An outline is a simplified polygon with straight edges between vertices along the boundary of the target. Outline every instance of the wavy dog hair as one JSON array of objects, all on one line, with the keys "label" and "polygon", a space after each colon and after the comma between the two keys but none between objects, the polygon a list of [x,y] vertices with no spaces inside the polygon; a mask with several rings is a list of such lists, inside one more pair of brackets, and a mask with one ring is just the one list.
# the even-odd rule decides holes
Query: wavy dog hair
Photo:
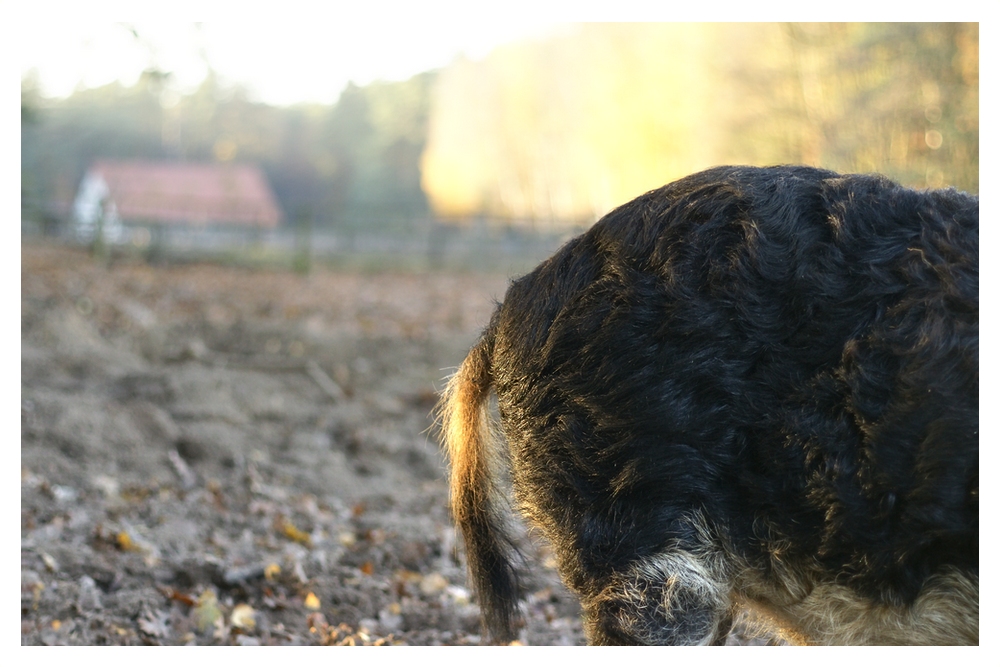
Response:
[{"label": "wavy dog hair", "polygon": [[[441,401],[442,435],[451,464],[451,507],[465,543],[470,574],[491,640],[506,643],[518,637],[519,590],[503,483],[508,471],[516,508],[552,542],[562,579],[581,599],[588,642],[596,644],[707,644],[724,642],[735,617],[751,612],[792,642],[837,644],[978,644],[978,198],[952,190],[913,191],[878,175],[846,175],[805,167],[719,167],[682,179],[617,208],[510,287],[483,334],[448,384]],[[494,392],[500,419],[494,424],[489,405]]]}]

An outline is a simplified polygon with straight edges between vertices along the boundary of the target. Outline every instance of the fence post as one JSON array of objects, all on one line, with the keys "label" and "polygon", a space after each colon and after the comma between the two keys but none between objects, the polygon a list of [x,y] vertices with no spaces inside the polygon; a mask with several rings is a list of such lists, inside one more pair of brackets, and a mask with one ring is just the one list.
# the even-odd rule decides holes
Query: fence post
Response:
[{"label": "fence post", "polygon": [[311,271],[312,248],[312,217],[311,212],[304,208],[299,210],[297,217],[296,234],[296,244],[295,255],[293,261],[293,267],[295,271],[301,274],[307,274]]},{"label": "fence post", "polygon": [[99,264],[106,264],[108,257],[108,250],[104,235],[105,220],[107,211],[106,198],[102,198],[99,203],[94,237],[91,249],[92,256]]}]

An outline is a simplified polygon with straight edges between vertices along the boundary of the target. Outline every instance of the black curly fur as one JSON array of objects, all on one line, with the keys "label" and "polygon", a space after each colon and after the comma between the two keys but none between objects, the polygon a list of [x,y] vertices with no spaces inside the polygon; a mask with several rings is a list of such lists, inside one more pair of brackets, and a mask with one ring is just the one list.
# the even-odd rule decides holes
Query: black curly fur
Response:
[{"label": "black curly fur", "polygon": [[[636,564],[681,547],[707,548],[691,517],[702,517],[727,564],[720,575],[737,594],[739,571],[777,580],[776,563],[809,572],[810,584],[835,583],[870,604],[904,608],[917,600],[933,575],[950,570],[978,580],[978,198],[951,190],[914,191],[876,175],[843,175],[805,167],[719,167],[681,179],[616,209],[510,287],[487,332],[491,384],[496,392],[518,503],[554,544],[563,577],[584,601],[592,643],[631,643],[637,636],[602,634],[601,627],[621,627],[630,612],[618,602],[603,610],[597,602]],[[488,570],[508,563],[478,564],[481,589]],[[506,605],[498,636],[511,637]],[[478,525],[474,531],[486,536],[492,525]]]}]

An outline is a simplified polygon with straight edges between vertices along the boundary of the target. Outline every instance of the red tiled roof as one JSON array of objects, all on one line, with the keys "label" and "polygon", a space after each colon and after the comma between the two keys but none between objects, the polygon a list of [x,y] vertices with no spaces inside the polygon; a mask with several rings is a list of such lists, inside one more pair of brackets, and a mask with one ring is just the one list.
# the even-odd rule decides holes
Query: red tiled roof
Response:
[{"label": "red tiled roof", "polygon": [[139,161],[97,161],[90,168],[102,176],[109,189],[109,197],[115,204],[119,215],[124,221],[193,224],[197,225],[224,224],[271,228],[276,227],[281,219],[281,213],[261,169],[250,165]]}]

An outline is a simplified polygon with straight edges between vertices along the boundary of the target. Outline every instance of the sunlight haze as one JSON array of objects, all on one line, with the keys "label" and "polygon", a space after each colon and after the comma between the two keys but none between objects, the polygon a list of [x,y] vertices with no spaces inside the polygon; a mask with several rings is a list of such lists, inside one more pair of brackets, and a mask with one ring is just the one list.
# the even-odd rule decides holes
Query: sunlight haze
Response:
[{"label": "sunlight haze", "polygon": [[552,22],[506,18],[457,24],[448,20],[388,21],[373,9],[343,15],[324,12],[310,20],[290,22],[232,21],[202,23],[158,22],[115,23],[94,21],[63,23],[28,21],[23,25],[19,64],[22,77],[36,69],[45,96],[67,97],[79,86],[90,88],[118,81],[131,86],[145,69],[154,67],[172,74],[172,86],[179,92],[192,91],[204,78],[210,65],[226,82],[244,84],[258,100],[277,106],[305,102],[333,104],[348,81],[363,85],[379,79],[402,80],[426,70],[444,67],[461,55],[480,59],[498,45],[521,38],[542,35],[557,28]]}]

